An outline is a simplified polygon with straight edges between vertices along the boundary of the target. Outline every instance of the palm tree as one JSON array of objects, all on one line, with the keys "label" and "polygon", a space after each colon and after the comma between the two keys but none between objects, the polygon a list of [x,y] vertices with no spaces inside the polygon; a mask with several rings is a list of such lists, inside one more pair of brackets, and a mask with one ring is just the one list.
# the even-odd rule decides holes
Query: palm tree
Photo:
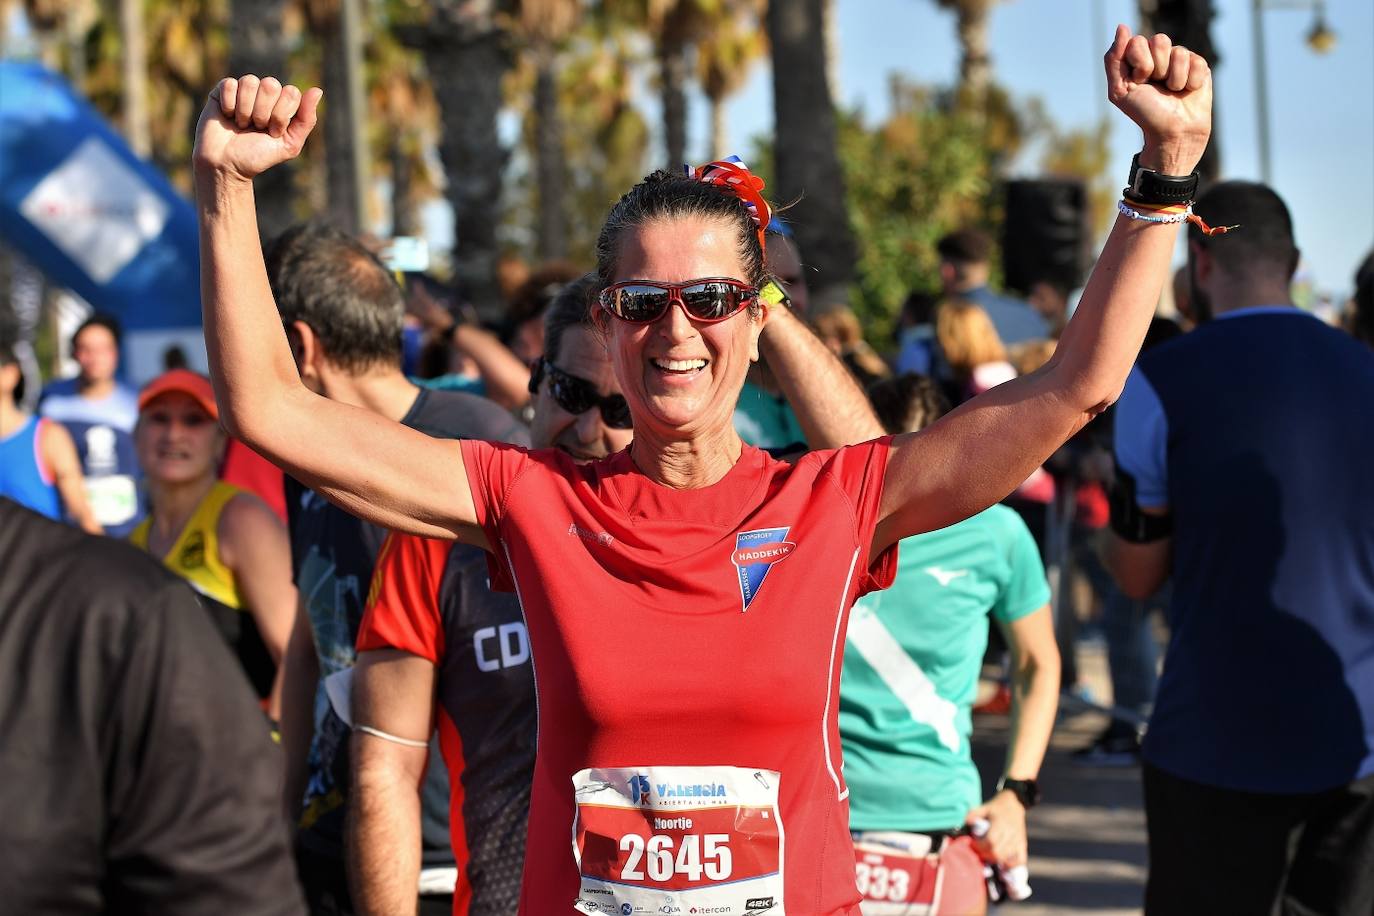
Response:
[{"label": "palm tree", "polygon": [[[432,88],[419,55],[397,41],[390,28],[378,29],[368,47],[370,80],[368,110],[375,115],[369,141],[373,160],[387,162],[391,185],[390,194],[391,236],[415,235],[419,230],[417,205],[437,195],[438,183],[425,157],[426,151],[433,149],[437,139],[439,115]],[[388,23],[395,22],[394,13],[404,12],[405,0],[397,0],[386,10]]]},{"label": "palm tree", "polygon": [[513,65],[508,32],[499,19],[513,11],[511,5],[495,0],[431,0],[422,23],[396,30],[402,42],[421,51],[441,114],[439,152],[446,171],[446,196],[454,211],[456,237],[452,265],[470,301],[486,319],[499,319],[503,310],[497,271],[502,179],[508,156],[497,131],[497,119],[503,104],[503,80]]},{"label": "palm tree", "polygon": [[532,108],[537,196],[536,253],[541,260],[563,260],[568,252],[568,224],[566,201],[566,172],[563,130],[555,65],[560,47],[575,27],[581,12],[580,0],[521,0],[521,30],[531,51],[536,72]]},{"label": "palm tree", "polygon": [[[287,81],[288,37],[285,20],[286,0],[231,0],[229,22],[229,52],[228,73],[236,77],[245,74],[274,75]],[[293,223],[292,193],[295,169],[294,163],[286,163],[261,175],[257,180],[256,206],[260,233],[265,241],[274,238]]]},{"label": "palm tree", "polygon": [[303,0],[306,17],[312,33],[320,37],[322,60],[320,84],[324,90],[328,114],[323,120],[323,134],[326,169],[326,206],[330,219],[346,231],[359,232],[363,229],[366,191],[367,149],[364,142],[366,118],[362,96],[361,23],[361,0]]},{"label": "palm tree", "polygon": [[[593,15],[577,30],[560,56],[559,93],[565,161],[565,203],[569,210],[569,256],[577,263],[590,263],[597,234],[611,205],[644,174],[650,131],[636,104],[636,71],[645,63],[642,36],[603,16]],[[527,128],[525,141],[531,147],[534,141],[533,131]]]},{"label": "palm tree", "polygon": [[825,7],[829,0],[771,0],[767,16],[768,35],[772,51],[774,111],[776,119],[772,200],[797,202],[788,215],[805,262],[815,269],[813,286],[822,297],[845,291],[855,276],[856,247],[846,205],[845,187],[837,147],[837,123],[826,66]]},{"label": "palm tree", "polygon": [[999,0],[935,0],[941,8],[951,10],[955,13],[961,53],[960,66],[960,90],[970,98],[979,102],[985,99],[987,90],[991,83],[991,60],[988,45],[988,25],[991,9]]},{"label": "palm tree", "polygon": [[762,29],[763,3],[759,0],[737,0],[726,12],[712,23],[698,46],[698,80],[711,108],[709,147],[708,158],[717,159],[729,154],[724,116],[724,101],[744,86],[754,62],[767,51],[767,41]]},{"label": "palm tree", "polygon": [[673,169],[686,162],[686,124],[688,115],[686,87],[690,72],[689,58],[690,44],[697,21],[695,17],[696,9],[691,0],[677,0],[667,4],[661,16],[657,16],[656,43],[668,168]]},{"label": "palm tree", "polygon": [[122,123],[125,137],[133,151],[142,158],[148,156],[151,150],[147,71],[148,67],[146,23],[143,0],[119,0],[118,8],[121,40]]},{"label": "palm tree", "polygon": [[602,9],[628,26],[641,29],[649,35],[655,51],[668,169],[678,169],[686,162],[688,106],[686,89],[691,76],[691,51],[702,34],[725,7],[727,0],[601,0]]}]

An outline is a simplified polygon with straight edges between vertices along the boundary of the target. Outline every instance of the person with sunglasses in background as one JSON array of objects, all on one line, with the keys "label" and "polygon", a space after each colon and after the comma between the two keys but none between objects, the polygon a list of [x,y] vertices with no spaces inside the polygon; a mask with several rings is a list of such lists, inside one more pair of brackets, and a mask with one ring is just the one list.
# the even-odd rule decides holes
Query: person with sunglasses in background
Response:
[{"label": "person with sunglasses in background", "polygon": [[[355,903],[360,912],[384,912],[414,884],[419,862],[375,840],[384,836],[398,840],[401,849],[419,849],[419,811],[426,749],[419,737],[436,730],[454,791],[449,821],[455,849],[466,849],[455,893],[459,914],[513,911],[518,906],[526,825],[535,760],[536,701],[527,630],[514,594],[490,591],[484,550],[458,542],[395,533],[383,548],[360,632],[352,689],[354,720],[368,726],[354,734],[352,797],[358,807],[348,830]],[[564,287],[544,315],[544,354],[537,359],[531,380],[533,448],[557,448],[579,463],[600,460],[629,446],[633,435],[631,414],[594,320],[601,280],[593,272]],[[779,313],[762,335],[781,381],[798,405],[796,411],[821,437],[812,446],[834,447],[873,436],[875,418],[865,401],[842,402],[856,391],[826,382],[842,366],[828,354],[818,366],[804,358],[810,330],[800,319]],[[819,422],[825,414],[850,425]]]},{"label": "person with sunglasses in background", "polygon": [[[835,702],[849,608],[859,596],[892,584],[898,540],[968,518],[1001,499],[1119,394],[1155,308],[1183,215],[1125,203],[1055,356],[1044,369],[986,392],[925,430],[812,453],[790,464],[742,443],[731,422],[736,402],[766,325],[782,312],[765,297],[763,183],[738,161],[722,160],[682,175],[655,171],[613,205],[596,244],[601,337],[633,420],[633,444],[607,458],[581,465],[559,450],[530,450],[482,440],[437,441],[376,414],[318,397],[300,383],[261,265],[252,178],[298,155],[316,122],[321,93],[247,76],[217,83],[199,122],[195,154],[207,349],[227,421],[235,433],[352,513],[406,533],[457,540],[488,551],[492,585],[515,590],[523,612],[539,697],[537,744],[519,912],[527,915],[685,909],[855,915],[858,903]],[[1211,132],[1210,73],[1205,61],[1159,35],[1147,40],[1121,25],[1105,61],[1109,98],[1144,130],[1136,186],[1191,175]],[[819,371],[828,350],[815,336],[795,339]],[[842,368],[825,383],[862,394]],[[426,725],[396,738],[423,741]]]},{"label": "person with sunglasses in background", "polygon": [[[352,672],[352,721],[364,727],[353,732],[351,794],[354,813],[348,824],[347,845],[353,904],[359,914],[389,914],[413,897],[420,875],[427,758],[435,732],[449,779],[449,831],[456,864],[452,913],[459,915],[512,912],[518,907],[535,751],[536,700],[528,634],[516,596],[489,588],[484,550],[459,542],[393,534],[382,544],[357,639],[358,661]],[[529,387],[534,402],[530,440],[535,448],[556,448],[578,462],[594,461],[627,447],[632,436],[629,412],[587,316],[597,285],[594,275],[565,286],[544,313],[545,354],[537,359]]]},{"label": "person with sunglasses in background", "polygon": [[604,458],[627,447],[633,436],[629,407],[617,383],[604,347],[591,322],[592,308],[601,282],[593,275],[586,275],[566,286],[547,308],[544,318],[544,352],[535,362],[529,384],[533,414],[531,421],[531,440],[534,448],[557,448],[579,463]]}]

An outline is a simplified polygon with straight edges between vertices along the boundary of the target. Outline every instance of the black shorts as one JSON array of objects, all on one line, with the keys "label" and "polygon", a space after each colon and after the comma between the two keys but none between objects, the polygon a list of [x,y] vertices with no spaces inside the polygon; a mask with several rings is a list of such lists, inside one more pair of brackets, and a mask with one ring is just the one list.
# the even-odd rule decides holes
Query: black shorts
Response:
[{"label": "black shorts", "polygon": [[1311,794],[1275,795],[1228,790],[1188,781],[1146,764],[1143,774],[1150,865],[1145,904],[1146,916],[1271,916],[1370,916],[1374,911],[1374,775],[1334,790]]}]

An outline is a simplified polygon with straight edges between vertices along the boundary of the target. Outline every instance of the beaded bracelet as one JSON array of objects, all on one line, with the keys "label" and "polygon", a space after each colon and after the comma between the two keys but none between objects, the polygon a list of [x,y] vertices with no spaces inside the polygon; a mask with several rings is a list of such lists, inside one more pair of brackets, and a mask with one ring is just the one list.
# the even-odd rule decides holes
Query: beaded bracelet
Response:
[{"label": "beaded bracelet", "polygon": [[1161,224],[1191,223],[1207,236],[1221,235],[1241,227],[1237,226],[1224,226],[1210,227],[1199,217],[1192,212],[1192,203],[1164,205],[1129,204],[1123,199],[1118,202],[1118,211],[1129,219]]},{"label": "beaded bracelet", "polygon": [[1124,198],[1118,202],[1118,211],[1130,219],[1154,223],[1171,224],[1186,222],[1191,213],[1191,204],[1177,205],[1155,208],[1142,205],[1132,206]]}]

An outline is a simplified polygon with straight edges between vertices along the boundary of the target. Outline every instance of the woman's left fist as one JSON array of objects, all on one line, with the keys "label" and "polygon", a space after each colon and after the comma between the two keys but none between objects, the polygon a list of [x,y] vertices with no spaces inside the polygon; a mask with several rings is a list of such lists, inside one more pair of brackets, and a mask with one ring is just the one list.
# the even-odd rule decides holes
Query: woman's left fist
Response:
[{"label": "woman's left fist", "polygon": [[1168,175],[1187,175],[1193,171],[1210,137],[1212,112],[1212,88],[1210,67],[1201,56],[1173,43],[1167,35],[1157,34],[1152,38],[1133,34],[1127,26],[1119,24],[1113,44],[1104,57],[1108,99],[1142,129],[1145,141],[1140,160],[1143,166]]}]

